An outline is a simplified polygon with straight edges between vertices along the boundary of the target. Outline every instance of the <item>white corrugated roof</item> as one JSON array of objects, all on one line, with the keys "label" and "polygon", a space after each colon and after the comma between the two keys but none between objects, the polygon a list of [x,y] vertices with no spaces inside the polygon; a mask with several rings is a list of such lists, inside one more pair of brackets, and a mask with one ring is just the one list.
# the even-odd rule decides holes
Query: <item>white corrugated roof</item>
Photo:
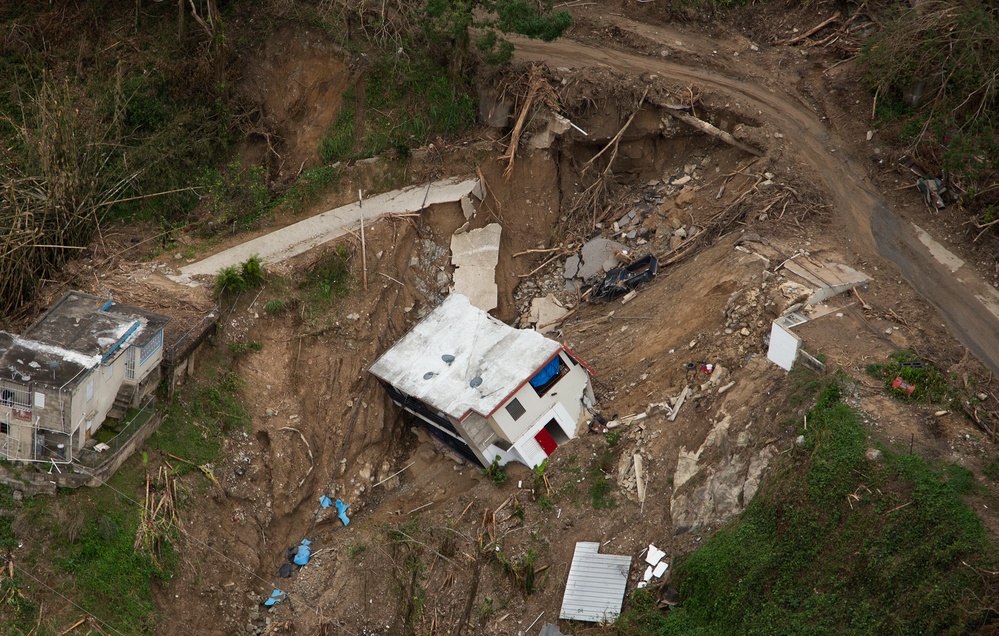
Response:
[{"label": "white corrugated roof", "polygon": [[599,554],[600,543],[596,542],[577,542],[567,581],[560,614],[560,619],[594,622],[603,622],[612,623],[620,613],[631,563],[631,556]]},{"label": "white corrugated roof", "polygon": [[[407,394],[455,418],[461,418],[471,410],[487,417],[515,390],[562,348],[560,344],[543,336],[535,331],[512,328],[472,305],[466,297],[453,293],[386,352],[370,367],[369,371]],[[476,376],[482,379],[475,388],[469,384]],[[446,355],[455,357],[450,364],[442,359]]]}]

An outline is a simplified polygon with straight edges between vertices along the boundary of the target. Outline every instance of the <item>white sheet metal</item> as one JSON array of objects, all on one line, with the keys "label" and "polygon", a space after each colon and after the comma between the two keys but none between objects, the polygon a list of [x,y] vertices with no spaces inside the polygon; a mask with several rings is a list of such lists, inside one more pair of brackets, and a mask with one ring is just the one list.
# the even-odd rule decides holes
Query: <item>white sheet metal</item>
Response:
[{"label": "white sheet metal", "polygon": [[628,556],[599,554],[600,543],[595,542],[577,542],[567,581],[560,614],[560,619],[594,622],[602,622],[613,623],[620,613],[632,558]]}]

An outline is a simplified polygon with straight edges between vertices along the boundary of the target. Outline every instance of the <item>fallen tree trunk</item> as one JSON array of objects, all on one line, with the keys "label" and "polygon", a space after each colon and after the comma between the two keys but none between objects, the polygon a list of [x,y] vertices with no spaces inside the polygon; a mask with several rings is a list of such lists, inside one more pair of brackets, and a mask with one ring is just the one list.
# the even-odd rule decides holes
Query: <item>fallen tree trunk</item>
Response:
[{"label": "fallen tree trunk", "polygon": [[687,125],[699,131],[719,139],[727,144],[759,158],[763,153],[759,150],[734,138],[731,134],[705,121],[681,111],[671,109],[670,114],[677,119]]}]

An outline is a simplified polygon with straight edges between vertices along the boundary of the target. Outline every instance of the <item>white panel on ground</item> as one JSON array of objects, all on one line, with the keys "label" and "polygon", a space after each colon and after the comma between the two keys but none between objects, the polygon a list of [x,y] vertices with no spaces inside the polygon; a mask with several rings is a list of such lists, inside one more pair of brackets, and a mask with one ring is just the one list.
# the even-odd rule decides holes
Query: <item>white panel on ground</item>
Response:
[{"label": "white panel on ground", "polygon": [[560,613],[560,619],[594,622],[614,622],[620,612],[627,583],[632,557],[626,556],[599,554],[600,543],[596,542],[577,542],[569,572]]},{"label": "white panel on ground", "polygon": [[798,348],[800,344],[800,338],[774,321],[772,324],[768,354],[768,359],[789,372],[797,356]]}]

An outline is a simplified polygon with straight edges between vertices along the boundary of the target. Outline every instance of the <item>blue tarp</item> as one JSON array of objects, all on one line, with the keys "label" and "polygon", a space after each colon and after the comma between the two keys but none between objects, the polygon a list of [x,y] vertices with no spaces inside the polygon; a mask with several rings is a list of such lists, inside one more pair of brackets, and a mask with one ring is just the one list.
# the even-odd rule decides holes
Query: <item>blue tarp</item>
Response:
[{"label": "blue tarp", "polygon": [[278,589],[274,589],[272,593],[271,597],[264,601],[264,605],[269,607],[281,602],[286,599],[286,593]]},{"label": "blue tarp", "polygon": [[320,499],[320,504],[323,509],[329,508],[332,504],[332,500],[328,496],[324,495]]},{"label": "blue tarp", "polygon": [[532,387],[540,387],[544,385],[552,378],[557,375],[559,368],[559,356],[557,355],[547,364],[529,381]]},{"label": "blue tarp", "polygon": [[300,546],[299,545],[293,561],[296,565],[303,566],[307,565],[310,557],[311,551],[310,547],[311,543],[308,539],[303,539]]},{"label": "blue tarp", "polygon": [[335,503],[338,512],[338,516],[345,526],[349,525],[350,521],[346,514],[346,510],[350,507],[346,504],[341,501],[342,500],[337,499]]}]

